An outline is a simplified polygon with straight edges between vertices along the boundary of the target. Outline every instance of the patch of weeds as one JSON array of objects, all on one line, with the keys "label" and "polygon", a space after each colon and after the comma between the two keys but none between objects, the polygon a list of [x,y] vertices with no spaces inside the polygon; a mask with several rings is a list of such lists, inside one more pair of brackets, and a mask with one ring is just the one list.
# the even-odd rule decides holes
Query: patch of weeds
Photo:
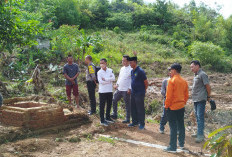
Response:
[{"label": "patch of weeds", "polygon": [[145,120],[149,123],[156,124],[158,124],[161,123],[157,120],[149,119]]},{"label": "patch of weeds", "polygon": [[111,138],[103,137],[99,137],[98,140],[99,141],[110,143],[110,144],[115,145],[115,140]]},{"label": "patch of weeds", "polygon": [[92,140],[93,139],[93,135],[89,133],[85,134],[82,136],[88,140]]},{"label": "patch of weeds", "polygon": [[65,141],[61,138],[57,138],[56,137],[55,142],[63,142]]},{"label": "patch of weeds", "polygon": [[66,140],[72,143],[76,143],[81,141],[81,138],[77,136],[73,136],[69,138]]},{"label": "patch of weeds", "polygon": [[162,103],[161,102],[157,100],[153,100],[151,104],[147,106],[146,105],[145,111],[147,115],[150,115],[155,113],[159,110]]}]

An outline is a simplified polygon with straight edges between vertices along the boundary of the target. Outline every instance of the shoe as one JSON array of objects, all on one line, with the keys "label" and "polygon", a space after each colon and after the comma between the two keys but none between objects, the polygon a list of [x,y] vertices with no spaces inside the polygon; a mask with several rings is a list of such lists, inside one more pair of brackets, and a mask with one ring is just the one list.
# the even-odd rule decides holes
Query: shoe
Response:
[{"label": "shoe", "polygon": [[88,115],[93,115],[97,112],[90,112],[92,111],[88,112]]},{"label": "shoe", "polygon": [[160,132],[159,130],[160,134],[164,134],[164,130],[160,130]]},{"label": "shoe", "polygon": [[145,129],[145,125],[139,125],[139,130],[144,130]]},{"label": "shoe", "polygon": [[116,121],[114,121],[110,118],[106,119],[106,122],[109,123],[114,123]]},{"label": "shoe", "polygon": [[162,151],[165,151],[163,152],[176,153],[177,152],[176,149],[170,148],[172,147],[168,147]]},{"label": "shoe", "polygon": [[138,124],[131,123],[127,126],[130,127],[134,127],[138,125]]},{"label": "shoe", "polygon": [[101,122],[100,125],[104,126],[108,126],[109,124],[105,121],[106,122]]},{"label": "shoe", "polygon": [[179,146],[180,150],[184,150],[185,149],[183,145],[183,147],[180,146],[180,148]]},{"label": "shoe", "polygon": [[123,121],[121,122],[123,123],[130,123],[130,120],[125,120]]},{"label": "shoe", "polygon": [[200,143],[204,141],[204,136],[198,136],[195,141],[196,143]]},{"label": "shoe", "polygon": [[184,145],[178,145],[181,150],[182,150],[186,149],[184,147]]},{"label": "shoe", "polygon": [[197,138],[197,134],[192,134],[191,137],[193,138]]},{"label": "shoe", "polygon": [[117,118],[117,116],[112,114],[110,117],[111,117],[111,118],[116,120]]}]

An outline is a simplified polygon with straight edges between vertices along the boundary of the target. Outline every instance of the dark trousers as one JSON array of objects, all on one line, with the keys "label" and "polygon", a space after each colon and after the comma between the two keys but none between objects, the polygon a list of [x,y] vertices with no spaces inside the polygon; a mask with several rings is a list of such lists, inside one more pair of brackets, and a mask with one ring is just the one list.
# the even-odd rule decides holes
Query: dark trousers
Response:
[{"label": "dark trousers", "polygon": [[131,109],[132,123],[135,124],[145,125],[145,114],[144,99],[145,95],[143,94],[132,94],[131,97]]},{"label": "dark trousers", "polygon": [[109,93],[99,93],[100,103],[100,118],[102,123],[105,121],[104,116],[105,110],[104,112],[105,108],[105,104],[107,101],[106,115],[106,119],[110,119],[110,114],[112,103],[113,93],[111,92]]},{"label": "dark trousers", "polygon": [[168,119],[167,114],[167,109],[166,111],[165,107],[163,107],[163,110],[160,122],[160,130],[163,131],[164,131],[165,127],[165,126],[167,123]]},{"label": "dark trousers", "polygon": [[94,113],[96,112],[96,102],[95,93],[96,85],[94,81],[87,81],[87,86],[89,97],[91,109],[91,112]]},{"label": "dark trousers", "polygon": [[169,109],[167,113],[168,113],[168,118],[170,129],[170,142],[169,144],[172,149],[176,149],[177,147],[177,129],[178,127],[179,135],[178,139],[179,143],[179,146],[183,147],[185,142],[185,131],[184,120],[184,116],[185,108],[183,108],[179,110],[171,110]]},{"label": "dark trousers", "polygon": [[131,109],[130,104],[130,94],[127,93],[127,91],[122,91],[116,90],[113,97],[113,115],[117,116],[117,112],[118,102],[122,97],[125,103],[126,109],[126,120],[129,120],[130,122],[130,114],[131,110],[130,107]]}]

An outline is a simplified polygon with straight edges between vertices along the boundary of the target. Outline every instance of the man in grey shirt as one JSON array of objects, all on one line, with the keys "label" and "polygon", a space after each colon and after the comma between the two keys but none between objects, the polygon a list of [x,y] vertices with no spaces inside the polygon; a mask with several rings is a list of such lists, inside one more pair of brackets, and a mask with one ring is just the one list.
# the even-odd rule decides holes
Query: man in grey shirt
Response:
[{"label": "man in grey shirt", "polygon": [[199,143],[203,141],[204,141],[204,117],[206,102],[210,100],[211,90],[211,88],[209,84],[209,80],[207,75],[201,68],[200,62],[196,60],[195,60],[193,61],[192,61],[190,66],[192,71],[195,75],[193,80],[192,95],[192,99],[194,103],[195,115],[196,115],[197,123],[197,133],[196,135],[192,135],[192,137],[196,137],[196,141],[195,142]]},{"label": "man in grey shirt", "polygon": [[168,80],[170,79],[171,75],[170,70],[171,72],[171,68],[169,66],[168,68],[168,74],[169,78],[166,78],[162,81],[161,93],[164,99],[163,100],[163,112],[161,117],[160,126],[160,133],[163,134],[164,134],[165,124],[166,126],[167,120],[167,110],[165,110],[165,106],[166,94],[166,89],[168,84]]}]

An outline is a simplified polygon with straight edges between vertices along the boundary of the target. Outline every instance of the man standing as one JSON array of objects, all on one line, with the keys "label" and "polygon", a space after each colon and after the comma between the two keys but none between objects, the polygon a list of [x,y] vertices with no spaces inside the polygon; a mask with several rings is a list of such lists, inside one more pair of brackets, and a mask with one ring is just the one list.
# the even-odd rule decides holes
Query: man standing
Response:
[{"label": "man standing", "polygon": [[72,101],[71,98],[71,93],[73,89],[73,94],[75,97],[76,105],[78,109],[79,107],[79,96],[78,87],[77,78],[79,74],[79,68],[77,64],[75,63],[73,63],[73,59],[72,55],[68,55],[67,60],[68,63],[66,64],[65,65],[63,69],[63,73],[65,78],[66,78],[66,83],[65,81],[66,87],[66,92],[70,106]]},{"label": "man standing", "polygon": [[117,104],[120,99],[123,98],[126,106],[126,120],[123,121],[123,123],[130,123],[130,102],[131,84],[131,73],[132,69],[129,64],[129,56],[125,55],[126,56],[123,56],[122,62],[123,66],[120,71],[117,83],[116,84],[114,87],[116,89],[117,89],[114,94],[113,99],[113,113],[111,116],[113,119],[117,119],[117,108],[118,104]]},{"label": "man standing", "polygon": [[179,132],[179,137],[178,139],[180,148],[182,149],[184,148],[185,138],[184,114],[185,110],[185,106],[189,97],[188,90],[188,85],[186,81],[180,76],[180,73],[182,68],[180,64],[176,63],[174,63],[171,67],[171,77],[168,82],[166,97],[165,105],[165,109],[168,110],[167,115],[168,113],[168,118],[170,129],[170,141],[169,146],[163,151],[171,152],[175,153],[177,148],[177,127]]},{"label": "man standing", "polygon": [[131,57],[130,60],[130,64],[133,69],[131,72],[131,80],[132,78],[131,85],[132,89],[131,94],[131,107],[132,123],[127,126],[132,127],[139,125],[139,129],[142,130],[144,129],[145,125],[145,112],[144,101],[146,90],[148,86],[148,83],[146,75],[144,71],[138,66],[137,65],[137,57]]},{"label": "man standing", "polygon": [[88,69],[86,71],[86,76],[87,86],[90,102],[91,110],[87,113],[90,115],[92,115],[96,113],[96,100],[95,96],[96,82],[96,77],[95,73],[96,69],[93,63],[92,62],[92,57],[89,55],[88,54],[85,58],[85,63],[86,63],[88,67],[87,67]]},{"label": "man standing", "polygon": [[166,92],[166,89],[168,84],[168,80],[170,79],[171,75],[171,69],[172,68],[168,67],[168,74],[169,78],[166,78],[162,81],[161,93],[163,97],[163,112],[161,117],[160,126],[160,133],[163,134],[164,134],[165,124],[166,126],[167,120],[167,110],[165,108]]},{"label": "man standing", "polygon": [[196,60],[192,61],[190,66],[192,71],[195,75],[193,80],[192,95],[192,99],[194,103],[196,119],[197,119],[197,134],[192,136],[196,138],[195,142],[198,143],[204,141],[204,116],[206,103],[207,99],[208,101],[210,100],[211,92],[211,88],[209,84],[209,80],[207,75],[201,68],[200,62]]},{"label": "man standing", "polygon": [[[104,58],[100,60],[100,64],[101,68],[98,72],[97,75],[98,75],[99,87],[100,108],[100,113],[101,125],[108,126],[108,123],[114,123],[114,122],[110,117],[110,113],[112,104],[113,92],[113,81],[115,81],[115,77],[112,69],[108,68],[107,67],[107,60]],[[106,120],[104,117],[105,102],[107,102],[106,116]]]}]

